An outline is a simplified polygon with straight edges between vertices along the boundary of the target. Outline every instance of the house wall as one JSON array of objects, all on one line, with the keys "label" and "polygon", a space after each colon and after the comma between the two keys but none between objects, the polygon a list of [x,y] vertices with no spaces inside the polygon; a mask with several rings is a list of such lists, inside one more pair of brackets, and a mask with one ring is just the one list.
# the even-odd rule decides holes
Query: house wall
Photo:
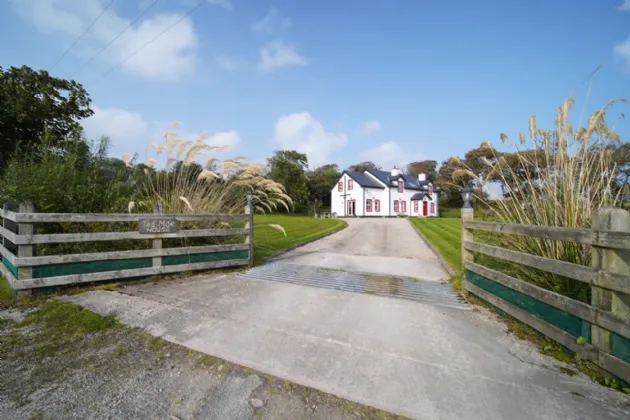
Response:
[{"label": "house wall", "polygon": [[[406,203],[406,209],[405,214],[416,217],[422,217],[422,202],[419,202],[418,211],[416,212],[411,201],[411,197],[420,191],[416,190],[406,189],[403,193],[399,193],[397,187],[380,189],[376,188],[363,188],[354,180],[353,190],[347,190],[349,176],[345,173],[338,181],[343,182],[342,191],[338,191],[336,182],[331,191],[331,212],[336,214],[340,217],[347,217],[347,200],[355,200],[355,205],[356,215],[360,217],[372,217],[395,216],[398,214],[394,211],[394,200],[404,200]],[[428,217],[438,217],[437,193],[433,193],[433,200],[424,199],[429,202],[428,207],[429,212]],[[366,199],[372,199],[372,212],[366,212]],[[376,213],[374,200],[380,200],[380,211]],[[431,201],[435,204],[433,213],[431,213]],[[349,194],[344,198],[344,194]]]},{"label": "house wall", "polygon": [[[338,217],[343,217],[347,216],[347,204],[348,200],[355,200],[355,214],[358,216],[363,216],[364,212],[364,200],[363,198],[364,190],[355,180],[353,183],[353,189],[348,191],[348,179],[352,179],[347,174],[343,174],[341,178],[337,180],[331,191],[331,212],[336,213]],[[338,191],[338,182],[343,182],[342,191]],[[343,194],[347,194],[345,198]]]}]

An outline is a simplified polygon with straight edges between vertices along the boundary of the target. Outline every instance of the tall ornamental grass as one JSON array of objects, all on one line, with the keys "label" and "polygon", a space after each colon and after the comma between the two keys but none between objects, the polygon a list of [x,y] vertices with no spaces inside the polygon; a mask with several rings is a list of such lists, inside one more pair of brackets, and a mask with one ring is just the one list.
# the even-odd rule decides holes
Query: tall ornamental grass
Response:
[{"label": "tall ornamental grass", "polygon": [[[252,192],[255,211],[264,213],[283,208],[288,210],[291,200],[282,185],[264,177],[265,166],[260,164],[248,163],[247,156],[237,156],[231,159],[222,160],[209,155],[224,151],[230,145],[208,145],[208,133],[202,133],[194,142],[181,139],[176,131],[168,131],[161,144],[150,143],[147,148],[155,154],[144,162],[144,176],[138,181],[137,200],[129,204],[129,211],[151,211],[158,203],[166,213],[242,213],[246,205],[246,192]],[[127,155],[122,158],[131,166],[131,156]]]},{"label": "tall ornamental grass", "polygon": [[[505,195],[504,199],[490,200],[482,196],[475,197],[489,208],[492,219],[500,222],[530,225],[589,228],[594,212],[603,207],[616,205],[619,198],[613,191],[615,168],[608,146],[613,142],[619,142],[619,137],[615,131],[607,127],[604,118],[611,105],[619,100],[612,101],[591,115],[586,126],[575,129],[569,124],[569,115],[573,102],[573,98],[567,98],[562,106],[558,107],[554,130],[549,131],[537,127],[535,115],[529,118],[529,140],[521,131],[518,143],[512,142],[514,153],[498,153],[487,141],[481,145],[493,150],[493,159],[482,158],[488,170],[474,173],[469,167],[453,172],[453,179],[471,179],[476,186],[485,190],[498,183]],[[587,266],[591,263],[591,255],[589,247],[573,243],[514,235],[500,235],[490,240],[503,247],[527,253]],[[519,265],[502,262],[500,267],[511,274],[549,289],[582,301],[588,301],[590,290],[588,285],[544,271]],[[509,140],[503,132],[500,137],[503,143]]]}]

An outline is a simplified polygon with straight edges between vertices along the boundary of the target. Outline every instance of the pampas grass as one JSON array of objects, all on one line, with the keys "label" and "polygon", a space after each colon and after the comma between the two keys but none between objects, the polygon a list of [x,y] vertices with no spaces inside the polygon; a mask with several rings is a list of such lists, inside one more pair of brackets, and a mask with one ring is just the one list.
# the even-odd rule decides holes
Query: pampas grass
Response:
[{"label": "pampas grass", "polygon": [[[180,122],[172,124],[161,143],[147,148],[154,152],[156,156],[147,158],[144,164],[144,176],[138,184],[138,199],[143,205],[138,204],[139,211],[151,211],[158,203],[166,213],[182,213],[186,212],[205,213],[243,213],[246,203],[246,192],[252,192],[254,208],[259,212],[274,211],[280,208],[288,209],[292,202],[282,185],[264,177],[265,165],[244,163],[249,158],[240,155],[232,159],[221,160],[215,156],[208,156],[227,149],[230,145],[207,145],[208,134],[204,132],[194,141],[183,140],[174,129]],[[126,162],[132,162],[128,156]]]},{"label": "pampas grass", "polygon": [[[620,141],[617,133],[607,127],[604,118],[606,113],[617,100],[608,103],[589,117],[587,126],[574,130],[569,123],[569,115],[573,102],[573,98],[567,98],[562,106],[558,107],[554,130],[548,131],[538,128],[535,116],[531,116],[529,122],[529,143],[524,133],[520,133],[518,143],[512,143],[515,153],[503,155],[487,144],[494,154],[494,163],[487,161],[488,171],[480,176],[467,167],[453,173],[453,179],[472,179],[478,188],[484,189],[494,182],[499,182],[506,193],[506,198],[498,200],[488,200],[484,197],[475,197],[489,208],[492,219],[506,223],[546,226],[575,227],[590,228],[593,214],[602,207],[615,205],[619,198],[612,193],[615,169],[607,144]],[[521,236],[512,235],[494,238],[501,246],[523,252],[582,265],[590,265],[591,257],[589,248],[578,244]],[[543,271],[518,265],[508,264],[507,269],[511,274],[549,289],[583,301],[588,301],[590,286]],[[502,143],[510,140],[503,132],[500,137]]]}]

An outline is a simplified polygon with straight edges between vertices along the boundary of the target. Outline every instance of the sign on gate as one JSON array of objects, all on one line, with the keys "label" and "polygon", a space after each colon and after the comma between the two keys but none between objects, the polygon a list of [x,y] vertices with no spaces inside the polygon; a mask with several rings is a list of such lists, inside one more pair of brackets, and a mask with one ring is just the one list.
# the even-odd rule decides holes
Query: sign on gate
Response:
[{"label": "sign on gate", "polygon": [[172,218],[153,218],[149,219],[140,219],[139,224],[139,233],[145,234],[168,233],[173,233],[177,232],[177,220]]}]

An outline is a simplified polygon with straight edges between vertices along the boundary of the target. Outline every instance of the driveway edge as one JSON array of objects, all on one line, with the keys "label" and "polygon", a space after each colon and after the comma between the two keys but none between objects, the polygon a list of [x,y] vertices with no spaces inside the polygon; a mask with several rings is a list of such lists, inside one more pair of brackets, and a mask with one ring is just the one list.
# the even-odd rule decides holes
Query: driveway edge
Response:
[{"label": "driveway edge", "polygon": [[307,241],[297,244],[285,249],[276,252],[262,259],[264,264],[265,263],[296,249],[311,243],[322,239],[339,232],[343,230],[348,227],[348,223],[342,220],[345,224],[340,228],[319,237],[311,239]]},{"label": "driveway edge", "polygon": [[454,276],[457,274],[455,270],[450,265],[441,255],[424,235],[421,231],[416,228],[416,227],[411,221],[409,217],[407,217],[408,222],[412,228],[425,243],[436,256],[438,260],[443,267],[450,276]]}]

